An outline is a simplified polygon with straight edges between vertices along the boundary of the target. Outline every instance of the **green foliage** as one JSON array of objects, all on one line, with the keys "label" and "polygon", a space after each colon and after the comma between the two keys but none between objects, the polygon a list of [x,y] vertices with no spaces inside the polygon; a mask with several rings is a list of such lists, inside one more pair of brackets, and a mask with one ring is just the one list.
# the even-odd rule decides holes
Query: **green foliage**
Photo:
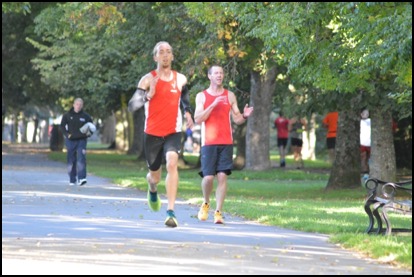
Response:
[{"label": "green foliage", "polygon": [[140,78],[154,68],[155,64],[152,57],[152,50],[157,41],[164,40],[170,42],[174,49],[175,59],[174,69],[186,69],[184,73],[189,74],[190,78],[195,73],[196,63],[190,67],[189,62],[194,62],[194,55],[197,41],[192,39],[193,34],[202,32],[197,30],[195,22],[187,22],[185,11],[180,3],[170,3],[158,4],[143,2],[124,4],[82,3],[64,3],[52,9],[46,9],[36,20],[36,32],[43,37],[42,41],[28,40],[42,52],[32,61],[42,74],[45,83],[52,87],[63,98],[78,96],[86,99],[85,108],[96,117],[102,117],[112,110],[120,110],[122,103],[122,95],[131,96]]},{"label": "green foliage", "polygon": [[140,52],[136,53],[137,45],[144,45],[141,41],[145,41],[143,27],[152,26],[150,22],[136,22],[143,19],[151,21],[151,15],[137,17],[137,11],[143,15],[152,9],[150,3],[140,3],[130,6],[126,14],[134,14],[132,18],[138,21],[127,21],[115,7],[107,4],[97,3],[92,4],[67,3],[50,9],[45,9],[36,20],[36,31],[44,38],[42,42],[31,41],[41,52],[33,62],[44,78],[44,82],[54,89],[62,98],[81,97],[86,98],[85,109],[96,117],[104,117],[109,111],[121,109],[121,94],[126,93],[132,93],[138,81],[139,72],[147,68],[142,62],[144,56],[150,57],[148,49],[138,48]]},{"label": "green foliage", "polygon": [[[318,104],[325,98],[325,109],[332,110],[339,103],[349,103],[350,94],[360,93],[367,94],[361,105],[381,106],[391,102],[399,106],[404,99],[402,116],[411,116],[412,72],[412,5],[408,2],[381,2],[363,3],[331,2],[327,3],[309,2],[302,3],[284,2],[256,2],[240,3],[236,2],[162,3],[137,2],[133,3],[81,2],[55,3],[49,8],[44,4],[2,2],[3,12],[21,12],[43,8],[42,12],[35,21],[36,35],[28,32],[24,37],[41,52],[33,61],[48,89],[53,89],[54,97],[45,97],[52,102],[58,97],[67,98],[75,95],[87,98],[92,107],[101,107],[95,111],[104,113],[120,107],[121,94],[131,94],[139,78],[154,66],[151,55],[152,48],[158,40],[167,40],[173,45],[176,57],[175,67],[189,77],[193,95],[206,86],[205,72],[209,65],[216,63],[223,64],[228,74],[228,85],[236,91],[246,92],[250,90],[248,74],[252,69],[263,71],[272,63],[277,62],[289,76],[278,91],[284,91],[286,102],[294,104],[296,96],[287,91],[287,84],[294,84],[310,100],[301,103],[304,110],[319,110]],[[12,84],[20,74],[11,73],[6,79]],[[13,38],[7,36],[4,40],[8,46]],[[28,96],[33,94],[20,86],[17,90],[23,90]],[[390,88],[386,90],[379,90],[378,86]],[[307,96],[308,91],[312,91],[311,97]],[[24,18],[20,13],[20,21]]]},{"label": "green foliage", "polygon": [[[275,55],[283,55],[288,65],[288,74],[300,82],[334,94],[341,93],[336,102],[349,102],[350,95],[362,92],[377,96],[372,98],[367,97],[362,105],[382,106],[393,102],[389,94],[411,93],[412,65],[412,8],[411,3],[405,2],[397,3],[391,2],[359,3],[331,2],[327,3],[309,2],[301,3],[279,2],[266,5],[251,2],[241,4],[228,2],[220,4],[237,15],[237,19],[246,31],[245,36],[257,38],[263,41],[266,47],[276,50]],[[378,86],[385,87],[384,80],[389,84],[395,84],[391,90],[379,90]],[[312,96],[320,100],[325,99],[325,95],[319,94]],[[406,114],[411,114],[411,110],[406,110]]]},{"label": "green foliage", "polygon": [[[17,13],[11,12],[2,14],[2,88],[4,100],[8,111],[7,113],[19,113],[24,111],[28,116],[47,117],[49,111],[40,113],[34,112],[30,112],[36,110],[54,110],[54,101],[56,98],[48,86],[41,82],[41,77],[38,72],[34,70],[30,60],[37,54],[37,50],[25,40],[27,36],[34,36],[33,20],[43,8],[54,4],[44,2],[38,3],[32,2],[30,7],[31,13]],[[14,8],[21,4],[25,5],[25,3],[13,3],[9,2],[5,5],[10,5]]]},{"label": "green foliage", "polygon": [[31,12],[31,7],[30,2],[2,2],[2,13],[22,13],[26,15],[27,14]]}]

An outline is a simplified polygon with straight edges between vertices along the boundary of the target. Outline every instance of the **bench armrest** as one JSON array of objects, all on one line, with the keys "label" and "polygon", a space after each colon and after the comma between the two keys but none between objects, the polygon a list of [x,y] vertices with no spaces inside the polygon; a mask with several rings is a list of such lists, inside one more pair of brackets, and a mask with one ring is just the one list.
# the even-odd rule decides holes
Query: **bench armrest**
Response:
[{"label": "bench armrest", "polygon": [[381,191],[382,195],[383,195],[387,198],[392,199],[396,196],[397,192],[397,190],[404,191],[412,195],[412,186],[410,189],[407,185],[410,183],[401,184],[389,182],[383,185]]},{"label": "bench armrest", "polygon": [[374,190],[377,189],[378,185],[386,185],[384,184],[390,183],[394,184],[399,188],[407,187],[410,185],[412,185],[412,180],[410,180],[399,182],[393,182],[385,181],[375,178],[370,178],[365,181],[365,185],[366,189],[370,190]]}]

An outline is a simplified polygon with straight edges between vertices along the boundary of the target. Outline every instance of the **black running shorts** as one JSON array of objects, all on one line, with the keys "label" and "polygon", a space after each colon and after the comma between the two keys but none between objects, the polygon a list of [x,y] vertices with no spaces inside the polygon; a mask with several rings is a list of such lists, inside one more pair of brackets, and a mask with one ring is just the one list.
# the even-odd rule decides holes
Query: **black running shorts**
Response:
[{"label": "black running shorts", "polygon": [[303,143],[303,140],[298,138],[291,138],[291,146],[293,146],[302,147]]},{"label": "black running shorts", "polygon": [[181,149],[181,143],[182,133],[181,132],[177,133],[174,133],[170,135],[164,137],[160,137],[147,134],[145,134],[144,139],[144,149],[148,168],[152,171],[155,171],[159,169],[167,152],[174,151],[172,152],[180,153]]},{"label": "black running shorts", "polygon": [[336,144],[336,137],[329,137],[331,138],[327,138],[326,141],[327,145],[327,149],[334,149]]},{"label": "black running shorts", "polygon": [[288,138],[277,138],[277,146],[280,147],[282,146],[285,147],[287,146]]}]

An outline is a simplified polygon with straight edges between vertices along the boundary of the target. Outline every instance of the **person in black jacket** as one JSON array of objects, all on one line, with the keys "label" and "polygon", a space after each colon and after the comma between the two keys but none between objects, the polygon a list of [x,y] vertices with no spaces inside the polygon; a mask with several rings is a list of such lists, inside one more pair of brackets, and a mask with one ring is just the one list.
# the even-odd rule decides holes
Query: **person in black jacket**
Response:
[{"label": "person in black jacket", "polygon": [[70,181],[69,185],[75,185],[76,183],[81,186],[87,183],[86,174],[86,153],[87,139],[96,129],[92,122],[91,116],[82,110],[84,101],[80,98],[76,98],[72,107],[69,112],[65,113],[62,118],[60,126],[65,137],[65,142],[67,150],[67,165]]}]

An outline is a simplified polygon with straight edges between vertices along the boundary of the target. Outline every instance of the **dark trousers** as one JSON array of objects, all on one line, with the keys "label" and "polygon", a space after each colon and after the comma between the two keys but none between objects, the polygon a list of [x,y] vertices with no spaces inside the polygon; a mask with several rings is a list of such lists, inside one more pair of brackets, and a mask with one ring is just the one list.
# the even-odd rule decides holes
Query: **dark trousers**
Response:
[{"label": "dark trousers", "polygon": [[70,180],[71,183],[76,183],[77,180],[84,179],[86,178],[86,153],[87,139],[74,140],[66,139],[67,157],[67,167]]}]

